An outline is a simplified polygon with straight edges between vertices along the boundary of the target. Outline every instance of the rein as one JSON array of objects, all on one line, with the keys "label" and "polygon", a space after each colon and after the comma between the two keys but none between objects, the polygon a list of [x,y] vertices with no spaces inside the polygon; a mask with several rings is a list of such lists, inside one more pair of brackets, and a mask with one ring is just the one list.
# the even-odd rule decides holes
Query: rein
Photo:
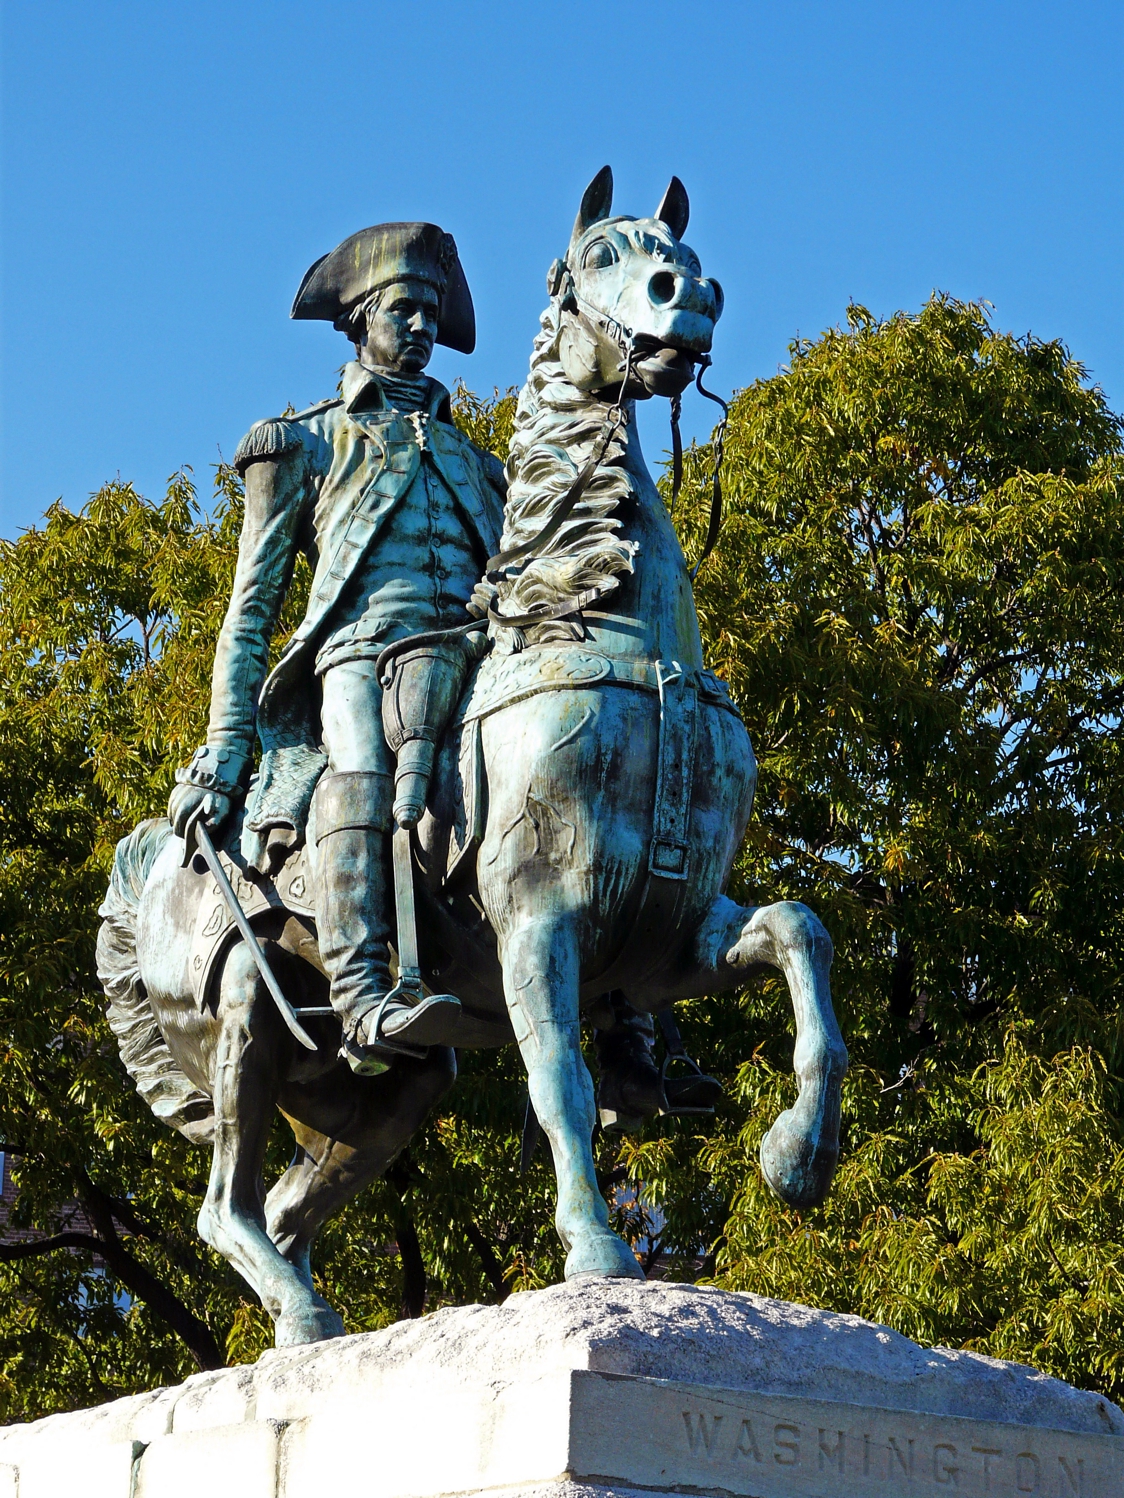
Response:
[{"label": "rein", "polygon": [[[592,481],[613,436],[628,419],[624,409],[624,397],[635,356],[635,334],[580,298],[571,286],[570,295],[582,306],[582,315],[592,322],[624,352],[624,374],[616,400],[609,410],[585,464],[541,530],[528,541],[488,559],[486,575],[488,582],[500,583],[511,564],[531,558],[556,535]],[[711,486],[711,508],[703,550],[689,574],[692,584],[717,543],[721,528],[723,502],[721,477],[729,404],[702,385],[703,375],[713,362],[710,355],[700,355],[695,385],[701,395],[721,406],[723,414],[714,434],[715,460]],[[596,587],[571,599],[520,615],[503,615],[491,599],[487,619],[505,627],[524,628],[579,612],[610,590]],[[670,510],[674,513],[683,478],[683,454],[680,420],[682,405],[680,394],[671,400],[672,470],[673,482]]]},{"label": "rein", "polygon": [[[589,486],[614,435],[628,421],[623,406],[624,392],[632,371],[633,347],[631,335],[625,348],[625,370],[617,400],[609,409],[591,448],[590,456],[542,528],[529,540],[489,558],[484,576],[492,583],[502,582],[506,569],[513,563],[528,559],[556,535]],[[595,586],[576,596],[522,615],[503,615],[496,608],[494,599],[490,600],[487,616],[454,627],[415,634],[391,643],[379,655],[376,661],[376,676],[384,686],[389,684],[391,663],[402,653],[486,628],[490,621],[511,628],[522,628],[564,617],[580,611],[599,599],[607,589]]]},{"label": "rein", "polygon": [[[624,373],[616,401],[609,409],[591,448],[589,457],[543,527],[530,540],[488,559],[486,575],[488,582],[497,583],[504,580],[508,568],[512,563],[532,558],[556,535],[585,492],[602,462],[611,440],[629,420],[624,407],[625,390],[632,372],[634,345],[632,333],[627,333],[627,341],[624,345]],[[505,615],[498,610],[494,599],[489,601],[488,619],[507,628],[524,628],[579,612],[608,592],[608,587],[594,587],[573,598],[520,615]]]},{"label": "rein", "polygon": [[[690,574],[692,584],[717,543],[721,527],[723,498],[721,484],[721,472],[724,456],[724,447],[729,411],[729,404],[702,385],[702,377],[713,361],[709,355],[702,355],[695,383],[700,395],[722,406],[723,414],[714,433],[715,462],[712,480],[711,509],[703,550]],[[681,441],[678,431],[677,413],[673,408],[673,484],[672,507],[675,503],[682,471]],[[674,473],[676,447],[679,451],[678,482]]]},{"label": "rein", "polygon": [[626,346],[624,375],[616,402],[610,407],[591,448],[589,457],[546,523],[532,539],[488,559],[486,575],[489,582],[497,583],[503,580],[505,571],[514,562],[529,557],[554,537],[587,489],[603,459],[612,438],[628,419],[623,407],[624,392],[631,374],[634,351],[631,335]]}]

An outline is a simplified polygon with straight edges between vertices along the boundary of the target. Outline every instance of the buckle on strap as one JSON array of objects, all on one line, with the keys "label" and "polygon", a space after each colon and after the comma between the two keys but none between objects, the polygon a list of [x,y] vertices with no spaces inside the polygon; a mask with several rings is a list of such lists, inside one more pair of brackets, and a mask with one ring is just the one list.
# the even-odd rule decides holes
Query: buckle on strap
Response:
[{"label": "buckle on strap", "polygon": [[660,710],[657,782],[651,847],[648,866],[650,875],[665,879],[686,880],[689,873],[688,833],[692,796],[697,723],[698,696],[694,682],[675,660],[668,671],[663,662],[656,662],[656,683],[659,694]]}]

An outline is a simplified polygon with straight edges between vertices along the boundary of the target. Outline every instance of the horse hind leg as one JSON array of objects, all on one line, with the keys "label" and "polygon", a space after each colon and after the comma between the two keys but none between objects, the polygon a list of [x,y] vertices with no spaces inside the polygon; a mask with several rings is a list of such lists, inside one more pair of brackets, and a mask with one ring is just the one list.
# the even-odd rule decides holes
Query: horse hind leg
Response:
[{"label": "horse hind leg", "polygon": [[293,1162],[272,1188],[265,1202],[266,1229],[272,1242],[312,1290],[310,1248],[322,1225],[369,1183],[379,1177],[420,1126],[432,1106],[448,1091],[456,1077],[455,1052],[435,1045],[424,1059],[396,1058],[387,1072],[376,1077],[359,1077],[342,1065],[311,1083],[291,1083],[283,1089],[279,1104],[298,1141]]},{"label": "horse hind leg", "polygon": [[214,1052],[213,1085],[215,1124],[213,1158],[207,1193],[197,1223],[202,1238],[232,1264],[257,1293],[274,1322],[277,1346],[296,1345],[343,1334],[343,1324],[337,1313],[312,1289],[310,1278],[280,1253],[266,1232],[262,1173],[267,1139],[278,1097],[282,1069],[290,1061],[292,1044],[244,944],[234,947],[224,966],[219,992],[219,1034]]},{"label": "horse hind leg", "polygon": [[702,990],[735,986],[749,969],[763,964],[778,968],[786,978],[794,1008],[796,1031],[793,1064],[800,1088],[794,1106],[781,1113],[761,1141],[760,1162],[767,1183],[786,1204],[806,1211],[825,1200],[838,1161],[842,1081],[848,1067],[847,1051],[832,1007],[829,977],[833,948],[828,932],[812,911],[799,902],[786,901],[746,910],[722,896],[715,903],[696,948],[703,960]]},{"label": "horse hind leg", "polygon": [[593,1084],[581,1054],[580,1042],[578,942],[569,921],[546,918],[521,923],[504,942],[503,963],[505,991],[514,1029],[527,1072],[531,1103],[551,1146],[557,1182],[556,1227],[567,1252],[565,1272],[567,1280],[589,1275],[644,1278],[643,1271],[626,1243],[608,1227],[608,1211],[597,1182],[590,1140],[596,1117]]}]

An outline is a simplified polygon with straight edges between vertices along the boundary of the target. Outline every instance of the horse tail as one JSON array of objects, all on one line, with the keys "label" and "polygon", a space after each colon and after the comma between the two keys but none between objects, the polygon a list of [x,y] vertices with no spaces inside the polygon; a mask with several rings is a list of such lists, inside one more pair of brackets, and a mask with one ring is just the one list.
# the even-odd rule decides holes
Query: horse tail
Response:
[{"label": "horse tail", "polygon": [[102,918],[96,950],[98,976],[108,999],[107,1020],[117,1040],[121,1058],[137,1089],[159,1119],[197,1143],[208,1142],[213,1132],[213,1100],[193,1085],[178,1066],[164,1038],[140,974],[137,952],[137,915],[141,897],[154,863],[172,834],[169,822],[162,818],[143,822],[117,844],[109,887],[98,913]]}]

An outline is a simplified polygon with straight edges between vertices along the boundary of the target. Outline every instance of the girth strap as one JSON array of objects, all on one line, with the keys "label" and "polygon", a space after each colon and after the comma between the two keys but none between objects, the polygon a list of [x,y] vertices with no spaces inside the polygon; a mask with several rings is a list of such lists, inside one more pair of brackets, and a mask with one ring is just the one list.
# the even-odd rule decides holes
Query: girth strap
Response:
[{"label": "girth strap", "polygon": [[678,930],[689,891],[689,828],[697,732],[698,694],[695,682],[674,663],[672,673],[665,677],[659,664],[660,710],[657,781],[647,878],[635,922],[621,950],[605,972],[582,988],[602,993],[618,988],[633,992],[666,959],[668,939]]},{"label": "girth strap", "polygon": [[697,717],[697,692],[676,662],[672,664],[672,671],[665,677],[662,663],[656,662],[660,702],[660,717],[657,782],[652,840],[649,861],[649,874],[668,879],[686,880],[688,871],[688,825],[691,801]]}]

